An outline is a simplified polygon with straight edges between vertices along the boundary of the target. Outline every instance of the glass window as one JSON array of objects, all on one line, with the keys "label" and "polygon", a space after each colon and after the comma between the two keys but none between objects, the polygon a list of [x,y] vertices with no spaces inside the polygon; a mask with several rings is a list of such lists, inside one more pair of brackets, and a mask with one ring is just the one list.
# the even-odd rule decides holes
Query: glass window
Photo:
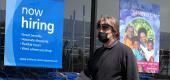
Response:
[{"label": "glass window", "polygon": [[[0,77],[2,76],[6,76],[6,74],[3,74],[2,71],[11,72],[14,74],[12,75],[8,75],[17,78],[15,77],[35,78],[39,77],[37,76],[48,77],[43,74],[47,75],[49,71],[50,72],[79,72],[85,68],[89,57],[90,51],[90,38],[91,8],[91,0],[64,0],[65,5],[64,16],[64,24],[63,45],[63,68],[61,69],[38,68],[18,67],[10,67],[4,66],[4,46],[5,26],[5,10],[6,0],[0,0]],[[156,78],[169,78],[170,76],[170,47],[169,43],[170,37],[170,28],[168,23],[169,23],[170,15],[169,17],[170,12],[169,7],[170,0],[143,0],[149,3],[154,3],[160,5],[161,24],[160,33],[160,73],[158,74],[154,74],[155,79]],[[119,19],[119,0],[97,0],[97,20],[102,16],[113,16],[118,19]],[[96,48],[102,45],[97,39],[97,35],[96,38]]]},{"label": "glass window", "polygon": [[[169,9],[168,11],[170,0],[141,0],[147,3],[151,3],[160,5],[160,14],[161,18],[160,16],[161,21],[160,28],[160,70],[159,74],[152,74],[151,73],[152,77],[162,79],[164,78],[169,79],[170,77],[170,64],[169,66],[170,62],[170,51],[169,53],[170,47],[169,43],[170,37],[170,29],[169,25],[170,19],[169,21],[170,17],[169,15],[170,13]],[[113,16],[118,19],[119,19],[119,0],[97,0],[98,3],[96,4],[98,5],[97,8],[97,19],[98,19],[102,16]],[[101,45],[101,44],[96,38],[96,47],[102,46]]]},{"label": "glass window", "polygon": [[[8,75],[12,76],[14,78],[21,77],[30,78],[34,78],[34,79],[42,76],[45,80],[46,79],[49,72],[57,72],[55,73],[62,72],[79,72],[85,68],[89,56],[90,38],[90,33],[91,7],[91,0],[64,0],[65,5],[64,8],[64,21],[63,48],[63,67],[62,69],[58,69],[40,68],[18,67],[14,67],[4,66],[4,62],[3,64],[4,58],[4,48],[5,22],[5,10],[6,0],[0,0],[0,2],[0,78],[2,74],[3,76]],[[11,75],[7,73],[6,74],[2,73],[1,72],[10,72],[14,75]],[[16,76],[19,74],[21,76]]]},{"label": "glass window", "polygon": [[[65,0],[65,11],[64,28],[64,33],[63,56],[63,66],[62,71],[67,71],[79,72],[85,68],[87,60],[88,60],[89,53],[90,41],[90,22],[91,16],[90,18],[91,12],[91,1],[89,0]],[[75,3],[76,1],[76,5]]]}]

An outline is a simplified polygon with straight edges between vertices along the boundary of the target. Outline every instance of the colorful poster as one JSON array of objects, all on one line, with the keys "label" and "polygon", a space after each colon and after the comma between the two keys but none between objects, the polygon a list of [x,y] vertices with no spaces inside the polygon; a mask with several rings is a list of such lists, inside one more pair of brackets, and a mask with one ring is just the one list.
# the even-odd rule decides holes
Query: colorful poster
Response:
[{"label": "colorful poster", "polygon": [[137,60],[138,70],[139,72],[150,73],[158,73],[159,69],[159,55],[160,37],[160,6],[155,4],[146,3],[141,0],[120,0],[120,33],[121,31],[120,37],[120,41],[122,42],[126,45],[131,48]]},{"label": "colorful poster", "polygon": [[64,13],[64,0],[7,0],[6,3],[6,16],[5,45],[5,53],[4,64],[8,66],[21,66],[36,67],[57,68],[62,68],[62,45],[63,33]]}]

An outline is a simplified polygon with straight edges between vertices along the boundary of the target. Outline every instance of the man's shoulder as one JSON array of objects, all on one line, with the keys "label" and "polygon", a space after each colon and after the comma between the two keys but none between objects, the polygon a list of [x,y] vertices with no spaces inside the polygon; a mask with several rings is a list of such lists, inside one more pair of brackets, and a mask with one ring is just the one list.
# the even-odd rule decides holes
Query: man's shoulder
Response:
[{"label": "man's shoulder", "polygon": [[123,43],[119,42],[118,45],[120,50],[126,53],[129,52],[127,53],[132,53],[132,49]]},{"label": "man's shoulder", "polygon": [[119,45],[119,48],[124,49],[132,49],[123,43],[119,41],[117,44],[118,47]]},{"label": "man's shoulder", "polygon": [[102,47],[104,46],[97,48],[95,51],[95,53],[100,53],[105,51],[106,49],[106,47]]}]

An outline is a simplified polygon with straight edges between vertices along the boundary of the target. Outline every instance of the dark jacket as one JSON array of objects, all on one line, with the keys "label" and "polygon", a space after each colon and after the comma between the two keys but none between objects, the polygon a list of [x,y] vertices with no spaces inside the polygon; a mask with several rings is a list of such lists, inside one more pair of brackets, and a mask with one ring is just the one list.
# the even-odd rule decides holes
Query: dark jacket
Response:
[{"label": "dark jacket", "polygon": [[110,48],[102,47],[98,48],[95,52],[93,56],[90,57],[88,64],[87,69],[84,70],[84,73],[93,80],[138,80],[138,74],[137,69],[136,60],[131,49],[125,45],[119,42],[118,41],[115,45]]}]

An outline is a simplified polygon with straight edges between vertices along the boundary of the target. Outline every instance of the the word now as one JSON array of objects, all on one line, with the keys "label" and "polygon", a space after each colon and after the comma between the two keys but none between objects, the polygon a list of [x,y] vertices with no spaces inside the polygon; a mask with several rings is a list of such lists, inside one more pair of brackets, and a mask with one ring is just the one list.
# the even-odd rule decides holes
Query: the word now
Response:
[{"label": "the word now", "polygon": [[22,7],[22,14],[31,15],[32,16],[33,15],[38,16],[42,16],[43,14],[43,10],[42,10],[31,8]]}]

